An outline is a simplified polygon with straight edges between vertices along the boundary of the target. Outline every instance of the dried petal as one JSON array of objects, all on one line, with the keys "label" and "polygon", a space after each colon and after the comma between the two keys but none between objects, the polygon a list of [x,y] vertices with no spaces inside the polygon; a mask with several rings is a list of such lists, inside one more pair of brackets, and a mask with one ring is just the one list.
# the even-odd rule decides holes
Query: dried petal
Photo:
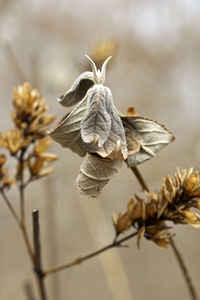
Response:
[{"label": "dried petal", "polygon": [[6,134],[5,138],[6,146],[10,151],[13,155],[14,154],[22,147],[23,147],[24,141],[23,136],[21,131],[16,128],[15,129],[7,131]]},{"label": "dried petal", "polygon": [[41,139],[39,139],[36,141],[34,150],[33,154],[36,155],[37,155],[47,150],[51,144],[51,139],[49,137],[45,137]]},{"label": "dried petal", "polygon": [[139,229],[137,239],[137,247],[139,250],[140,246],[141,240],[143,238],[145,231],[145,226],[143,226]]},{"label": "dried petal", "polygon": [[198,213],[190,211],[183,211],[185,218],[186,222],[190,224],[191,225],[196,228],[200,228],[200,215]]},{"label": "dried petal", "polygon": [[48,175],[55,169],[52,167],[48,167],[50,168],[47,168],[40,170],[38,174],[37,173],[37,177],[43,177]]},{"label": "dried petal", "polygon": [[93,46],[91,52],[91,56],[97,67],[100,67],[107,57],[111,56],[113,57],[116,53],[118,46],[118,44],[116,40],[112,39],[107,39],[96,42]]},{"label": "dried petal", "polygon": [[116,222],[115,226],[116,233],[117,235],[127,230],[131,227],[132,224],[130,215],[127,213],[123,213],[125,214],[121,214],[118,216],[117,223]]},{"label": "dried petal", "polygon": [[193,191],[199,187],[199,175],[198,171],[196,172],[192,172],[188,177],[184,185],[184,189],[189,193],[193,193]]},{"label": "dried petal", "polygon": [[6,160],[6,156],[3,154],[1,154],[0,157],[0,167],[1,167],[5,164]]},{"label": "dried petal", "polygon": [[0,148],[3,147],[4,147],[4,140],[3,135],[4,134],[0,133]]}]

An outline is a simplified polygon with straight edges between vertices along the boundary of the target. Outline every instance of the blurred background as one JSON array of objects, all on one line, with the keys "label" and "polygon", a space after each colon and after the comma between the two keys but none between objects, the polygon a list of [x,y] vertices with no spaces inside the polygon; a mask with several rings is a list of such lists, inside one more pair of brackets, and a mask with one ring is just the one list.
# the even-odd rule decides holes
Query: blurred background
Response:
[{"label": "blurred background", "polygon": [[[149,117],[162,123],[176,135],[176,141],[160,152],[157,157],[143,164],[140,169],[151,190],[159,189],[163,177],[168,174],[173,175],[177,167],[184,168],[193,167],[199,170],[200,154],[200,83],[200,2],[196,0],[134,0],[86,1],[44,0],[0,0],[0,127],[2,132],[12,127],[10,115],[12,108],[12,88],[25,81],[29,81],[33,87],[38,88],[50,107],[50,113],[57,115],[57,121],[69,111],[58,104],[56,98],[64,93],[83,70],[91,70],[84,56],[88,53],[99,65],[107,55],[113,55],[107,74],[106,85],[111,88],[116,106],[120,112],[125,113],[128,107],[134,106],[138,114]],[[59,155],[60,159],[55,165],[55,172],[47,178],[31,184],[26,191],[27,215],[31,235],[31,210],[35,207],[40,209],[43,260],[46,269],[69,261],[79,256],[84,255],[111,242],[114,234],[111,218],[112,212],[123,211],[130,198],[141,191],[139,184],[125,164],[117,176],[106,186],[98,199],[87,199],[78,193],[75,183],[81,161],[77,155],[53,142],[51,151]],[[159,248],[151,242],[143,240],[140,251],[136,246],[136,240],[128,240],[129,248],[112,250],[82,264],[48,277],[47,282],[49,300],[94,300],[132,299],[136,300],[175,299],[189,299],[189,295],[179,268],[171,249],[165,250]],[[0,200],[0,300],[27,300],[24,287],[28,279],[36,290],[28,256],[20,233],[4,202]],[[198,292],[200,295],[200,264],[199,257],[200,245],[199,230],[187,226],[178,226],[174,229],[177,244],[184,257]],[[13,203],[18,204],[17,194],[11,193]]]}]

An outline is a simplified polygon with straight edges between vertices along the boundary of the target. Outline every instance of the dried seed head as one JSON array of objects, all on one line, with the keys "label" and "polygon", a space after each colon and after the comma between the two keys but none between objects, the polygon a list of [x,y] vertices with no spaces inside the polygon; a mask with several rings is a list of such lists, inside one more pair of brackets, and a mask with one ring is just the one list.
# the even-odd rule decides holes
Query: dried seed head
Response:
[{"label": "dried seed head", "polygon": [[161,247],[166,248],[168,245],[172,236],[169,230],[170,228],[166,226],[166,221],[170,221],[176,224],[189,224],[196,228],[200,228],[200,215],[196,212],[190,210],[194,208],[200,209],[200,184],[199,173],[195,172],[191,169],[182,171],[178,169],[174,178],[168,175],[162,182],[162,187],[159,192],[149,193],[145,192],[146,199],[142,199],[136,195],[135,199],[131,199],[128,203],[126,212],[119,214],[114,223],[115,229],[118,234],[128,229],[132,226],[138,229],[138,239],[137,243],[138,247],[143,236],[151,240]]}]

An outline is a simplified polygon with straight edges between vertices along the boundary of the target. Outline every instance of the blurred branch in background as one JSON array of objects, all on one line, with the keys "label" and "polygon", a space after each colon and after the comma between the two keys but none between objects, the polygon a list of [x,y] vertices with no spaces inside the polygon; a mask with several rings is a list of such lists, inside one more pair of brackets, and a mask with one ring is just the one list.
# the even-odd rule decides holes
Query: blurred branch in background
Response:
[{"label": "blurred branch in background", "polygon": [[3,48],[5,53],[5,57],[7,58],[7,61],[13,74],[13,77],[17,79],[19,83],[25,82],[26,80],[26,76],[24,73],[23,68],[21,68],[20,64],[11,44],[5,34],[1,29],[0,31],[0,44],[1,44]]},{"label": "blurred branch in background", "polygon": [[[45,200],[46,198],[45,204],[46,228],[47,241],[48,245],[48,251],[47,255],[48,257],[48,261],[53,265],[57,265],[58,259],[58,236],[59,234],[57,226],[57,202],[56,183],[56,179],[54,174],[51,174],[51,176],[48,176],[46,181],[45,182]],[[52,293],[53,298],[59,300],[61,299],[61,294],[60,279],[59,274],[55,274],[50,280],[51,280],[50,288]]]}]

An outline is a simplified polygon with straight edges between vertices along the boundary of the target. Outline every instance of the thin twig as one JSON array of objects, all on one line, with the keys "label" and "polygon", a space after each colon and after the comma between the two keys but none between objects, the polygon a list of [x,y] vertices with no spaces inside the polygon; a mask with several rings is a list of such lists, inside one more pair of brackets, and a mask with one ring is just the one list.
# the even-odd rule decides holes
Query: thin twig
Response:
[{"label": "thin twig", "polygon": [[25,207],[24,190],[24,156],[26,149],[27,148],[23,148],[21,151],[20,158],[19,156],[20,172],[20,182],[19,186],[20,198],[20,205],[21,221],[22,225],[25,225]]},{"label": "thin twig", "polygon": [[32,248],[28,235],[26,227],[26,225],[21,223],[20,226],[23,236],[24,240],[29,256],[32,263],[33,267],[35,266],[35,256],[33,251]]},{"label": "thin twig", "polygon": [[122,243],[134,237],[139,233],[137,231],[121,239],[117,240],[115,240],[110,244],[104,247],[85,256],[77,258],[69,263],[53,268],[48,270],[44,272],[45,277],[46,276],[68,268],[82,263],[82,262],[87,260],[100,254],[103,252],[104,252],[115,247],[119,247],[122,246]]},{"label": "thin twig", "polygon": [[33,225],[33,239],[34,243],[35,259],[35,271],[37,278],[40,294],[41,300],[47,300],[47,296],[45,287],[44,282],[44,274],[42,270],[41,255],[40,235],[39,220],[39,211],[36,209],[34,209],[32,213]]},{"label": "thin twig", "polygon": [[[171,237],[171,239],[170,243],[174,254],[177,260],[180,267],[185,280],[187,286],[192,300],[198,300],[197,294],[194,287],[193,283],[185,264],[184,260],[173,239]],[[148,192],[149,192],[149,189],[147,185],[138,168],[136,167],[131,168],[132,171],[135,175],[143,189],[144,190]]]},{"label": "thin twig", "polygon": [[1,191],[0,191],[4,200],[8,207],[10,211],[20,228],[22,232],[25,243],[30,257],[32,262],[33,267],[34,265],[34,259],[35,261],[34,255],[28,236],[25,225],[22,222],[17,214],[15,210],[10,202],[10,201],[4,192],[4,191],[2,188]]},{"label": "thin twig", "polygon": [[188,289],[191,296],[191,299],[196,300],[198,300],[198,297],[193,284],[190,276],[187,269],[184,261],[181,255],[180,254],[179,250],[177,248],[175,243],[173,239],[171,237],[171,246],[176,257],[180,267],[181,267],[182,273],[184,277],[186,282],[187,282]]},{"label": "thin twig", "polygon": [[2,188],[0,191],[5,202],[14,218],[20,227],[21,222],[20,219],[17,214],[15,210],[10,202],[10,201],[4,192],[4,191]]},{"label": "thin twig", "polygon": [[136,167],[131,167],[132,172],[133,172],[141,186],[142,186],[143,190],[149,192],[149,189],[145,181],[144,180],[144,179],[141,174],[138,168]]}]

